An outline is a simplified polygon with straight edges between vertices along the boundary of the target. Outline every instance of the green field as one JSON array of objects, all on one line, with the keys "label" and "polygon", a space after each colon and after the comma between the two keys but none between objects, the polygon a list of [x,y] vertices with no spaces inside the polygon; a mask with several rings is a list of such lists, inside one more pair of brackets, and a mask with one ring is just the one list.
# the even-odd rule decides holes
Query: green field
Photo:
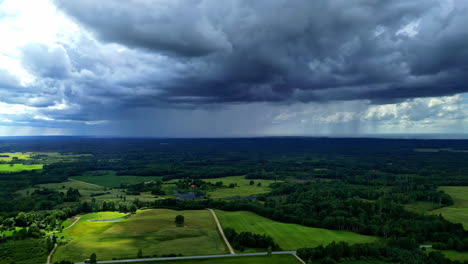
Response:
[{"label": "green field", "polygon": [[25,240],[10,240],[0,243],[0,264],[9,264],[13,263],[18,264],[45,264],[48,253],[46,247],[46,241],[43,239],[27,239]]},{"label": "green field", "polygon": [[33,170],[42,169],[44,165],[40,164],[25,165],[21,164],[0,164],[0,172],[16,172],[28,170]]},{"label": "green field", "polygon": [[116,176],[114,172],[109,172],[109,175],[102,175],[96,176],[85,174],[81,176],[77,176],[71,177],[73,179],[90,183],[110,188],[116,188],[121,186],[121,184],[135,184],[152,181],[159,180],[162,178],[157,176],[152,177],[132,176]]},{"label": "green field", "polygon": [[[213,183],[221,181],[227,186],[232,183],[239,185],[237,187],[231,188],[226,187],[222,188],[218,188],[212,191],[207,192],[211,198],[218,198],[241,197],[245,197],[260,194],[267,193],[271,191],[269,187],[270,184],[276,182],[273,180],[253,180],[255,184],[251,185],[248,183],[252,180],[247,179],[243,176],[233,176],[229,177],[226,177],[210,179],[203,179],[204,181]],[[256,185],[261,182],[261,187]]]},{"label": "green field", "polygon": [[246,231],[259,234],[266,234],[272,237],[279,246],[284,250],[295,250],[299,248],[310,247],[314,247],[328,244],[334,241],[344,241],[351,244],[358,243],[369,243],[377,241],[378,237],[366,236],[346,231],[340,231],[309,227],[296,224],[283,223],[274,221],[251,212],[240,211],[236,212],[230,212],[215,210],[223,228],[229,227],[233,228],[238,232]]},{"label": "green field", "polygon": [[405,209],[412,212],[423,214],[428,212],[429,211],[436,210],[434,209],[440,208],[440,205],[434,203],[418,201],[413,203],[407,204],[404,205]]},{"label": "green field", "polygon": [[9,156],[7,157],[0,157],[0,161],[9,162],[13,160],[13,158],[16,158],[24,160],[28,159],[31,157],[31,153],[28,153],[17,152],[13,153],[0,153],[0,156]]},{"label": "green field", "polygon": [[[196,210],[178,211],[162,209],[153,209],[141,211],[125,220],[109,222],[87,222],[91,219],[112,219],[123,214],[105,212],[82,215],[80,220],[72,227],[64,231],[59,237],[64,236],[66,244],[58,247],[53,259],[55,261],[64,260],[81,261],[89,257],[95,251],[100,260],[109,260],[113,258],[135,258],[139,249],[144,250],[143,254],[149,256],[168,254],[199,255],[222,254],[227,252],[224,244],[217,230],[214,220],[209,211],[205,210]],[[176,227],[174,223],[175,216],[179,214],[185,215],[185,227]]]},{"label": "green field", "polygon": [[428,253],[432,251],[439,251],[441,252],[448,258],[455,261],[455,260],[462,261],[468,261],[468,252],[460,252],[453,250],[441,250],[427,249],[426,252]]},{"label": "green field", "polygon": [[[84,182],[70,180],[65,182],[60,183],[56,183],[40,184],[34,187],[25,189],[18,191],[19,194],[25,196],[37,189],[45,188],[62,192],[66,192],[68,188],[78,189],[81,195],[80,201],[90,201],[94,199],[98,201],[109,200],[113,200],[115,201],[120,199],[119,197],[123,195],[129,201],[137,199],[141,201],[154,201],[156,198],[156,196],[149,193],[143,193],[139,195],[128,195],[122,190],[118,189],[114,189],[110,190],[103,187],[88,183]],[[97,194],[101,194],[103,195],[95,196]]]},{"label": "green field", "polygon": [[[250,256],[236,257],[214,258],[203,259],[191,260],[166,261],[143,262],[146,264],[301,264],[294,256],[287,254],[289,255],[282,255],[260,256]],[[124,264],[130,264],[129,262]]]},{"label": "green field", "polygon": [[468,186],[443,186],[438,189],[442,190],[448,194],[453,198],[454,202],[454,206],[445,207],[431,211],[430,214],[442,214],[443,217],[449,221],[456,223],[461,223],[467,231],[468,229]]}]

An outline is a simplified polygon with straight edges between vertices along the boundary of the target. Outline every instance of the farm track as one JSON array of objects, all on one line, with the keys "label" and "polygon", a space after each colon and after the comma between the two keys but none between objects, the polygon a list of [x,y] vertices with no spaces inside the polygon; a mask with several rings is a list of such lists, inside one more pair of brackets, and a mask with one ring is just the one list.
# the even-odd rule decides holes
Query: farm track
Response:
[{"label": "farm track", "polygon": [[235,253],[235,252],[229,242],[224,233],[220,223],[217,217],[215,212],[211,209],[207,208],[211,213],[217,225],[219,231],[224,240],[227,247],[231,255],[234,255]]},{"label": "farm track", "polygon": [[82,217],[75,217],[75,221],[69,226],[63,229],[64,230],[66,230],[70,228],[76,224],[80,219]]},{"label": "farm track", "polygon": [[86,184],[94,186],[101,188],[106,188],[103,186],[99,185],[86,182],[78,180],[72,179],[73,178],[68,178],[69,181],[72,181]]},{"label": "farm track", "polygon": [[51,263],[51,259],[53,254],[57,247],[57,243],[55,243],[53,248],[49,254],[47,258],[47,264],[50,264]]}]

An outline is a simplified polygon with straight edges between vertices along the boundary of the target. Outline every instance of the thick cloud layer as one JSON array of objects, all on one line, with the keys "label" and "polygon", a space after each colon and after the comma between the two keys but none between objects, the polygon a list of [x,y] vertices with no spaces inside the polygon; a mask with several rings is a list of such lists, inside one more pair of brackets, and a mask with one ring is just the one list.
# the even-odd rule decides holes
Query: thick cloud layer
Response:
[{"label": "thick cloud layer", "polygon": [[468,22],[467,10],[468,4],[464,1],[444,1],[430,0],[410,1],[402,0],[392,1],[294,0],[225,1],[209,0],[192,0],[186,1],[160,0],[107,1],[97,4],[93,0],[73,1],[56,0],[57,6],[94,33],[100,41],[117,43],[149,53],[162,54],[180,63],[181,67],[169,81],[162,84],[157,80],[149,79],[145,86],[157,86],[155,97],[165,102],[197,104],[232,102],[279,101],[317,101],[370,99],[379,103],[417,97],[449,95],[468,91],[466,71],[468,66],[468,34],[464,27]]},{"label": "thick cloud layer", "polygon": [[395,0],[391,1],[347,0],[158,0],[97,1],[36,0],[7,0],[0,3],[0,34],[4,37],[0,46],[0,126],[31,126],[66,133],[62,128],[74,134],[106,134],[183,136],[228,135],[302,134],[332,131],[355,133],[387,131],[419,131],[430,126],[437,132],[448,124],[460,133],[467,124],[466,98],[462,93],[468,92],[468,15],[468,2],[459,0]]}]

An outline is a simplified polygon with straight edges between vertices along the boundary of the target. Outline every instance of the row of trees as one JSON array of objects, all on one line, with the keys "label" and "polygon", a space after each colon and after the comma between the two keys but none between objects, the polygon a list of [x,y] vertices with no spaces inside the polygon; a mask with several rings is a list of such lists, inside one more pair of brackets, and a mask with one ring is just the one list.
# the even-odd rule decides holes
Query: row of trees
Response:
[{"label": "row of trees", "polygon": [[244,232],[238,233],[232,228],[224,228],[223,230],[226,237],[230,242],[234,248],[238,250],[243,251],[247,248],[259,248],[273,250],[279,250],[281,249],[277,243],[269,236],[264,234],[262,235],[249,232]]},{"label": "row of trees", "polygon": [[388,262],[389,263],[412,264],[449,264],[468,263],[466,262],[452,261],[444,257],[442,253],[435,251],[427,254],[418,249],[407,249],[390,245],[376,244],[362,244],[350,245],[344,242],[336,243],[334,242],[326,246],[319,246],[315,248],[303,248],[297,250],[297,255],[308,263],[334,264],[343,261],[353,261],[357,260],[366,261],[371,260]]},{"label": "row of trees", "polygon": [[340,199],[333,196],[327,195],[327,190],[316,194],[292,193],[287,196],[267,196],[265,204],[261,204],[256,201],[242,200],[223,201],[219,200],[204,200],[192,201],[171,199],[157,200],[152,206],[176,209],[193,209],[216,208],[229,211],[238,211],[242,210],[251,211],[268,218],[283,222],[296,223],[309,226],[341,230],[348,230],[368,235],[374,235],[387,238],[405,238],[414,239],[416,243],[435,242],[447,248],[457,249],[459,247],[450,247],[454,244],[449,244],[449,240],[462,241],[468,236],[461,224],[455,224],[447,221],[440,216],[432,215],[422,215],[406,211],[401,205],[387,201],[370,201],[352,197],[344,199]]}]

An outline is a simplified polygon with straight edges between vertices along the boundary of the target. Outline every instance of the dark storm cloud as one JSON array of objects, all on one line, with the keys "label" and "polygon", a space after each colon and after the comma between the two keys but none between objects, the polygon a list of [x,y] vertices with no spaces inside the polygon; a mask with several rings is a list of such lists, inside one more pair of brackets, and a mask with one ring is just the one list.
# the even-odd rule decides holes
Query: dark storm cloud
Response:
[{"label": "dark storm cloud", "polygon": [[[103,102],[111,101],[125,106],[200,105],[219,103],[319,101],[369,99],[376,103],[382,103],[410,98],[457,94],[468,91],[468,34],[465,27],[468,22],[468,5],[465,1],[409,0],[384,1],[350,0],[263,0],[253,1],[231,0],[158,0],[102,1],[97,4],[91,0],[74,1],[56,0],[56,5],[67,14],[95,34],[100,41],[122,44],[132,49],[119,55],[88,56],[86,60],[79,51],[67,50],[76,71],[70,90],[83,100],[98,100],[89,97],[94,94]],[[26,54],[32,70],[43,76],[63,78],[67,75],[66,57],[59,51],[38,52],[51,57],[66,69],[58,73],[53,66],[42,70],[34,68],[36,47],[31,54]]]}]

